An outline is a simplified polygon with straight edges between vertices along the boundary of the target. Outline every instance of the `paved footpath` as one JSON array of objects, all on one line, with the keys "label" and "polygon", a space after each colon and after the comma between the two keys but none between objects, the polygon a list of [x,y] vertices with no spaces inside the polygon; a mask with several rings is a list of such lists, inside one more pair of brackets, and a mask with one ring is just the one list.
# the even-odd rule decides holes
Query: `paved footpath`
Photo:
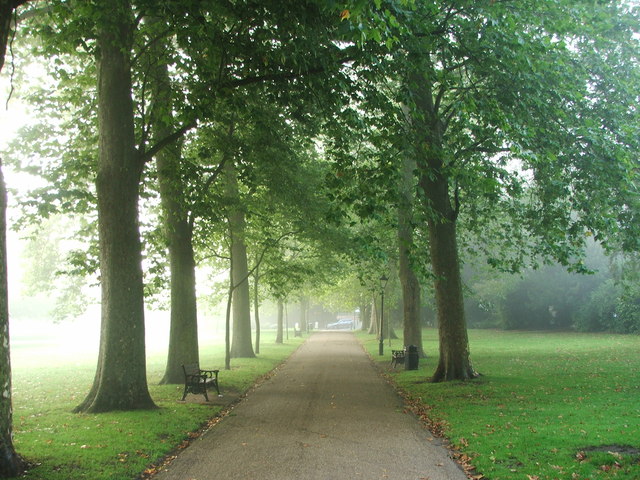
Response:
[{"label": "paved footpath", "polygon": [[404,412],[402,400],[379,374],[352,334],[340,332],[319,332],[313,334],[270,379],[251,392],[223,420],[179,454],[167,470],[154,476],[154,480],[314,480],[392,479],[405,480],[465,480],[466,476],[414,415]]}]

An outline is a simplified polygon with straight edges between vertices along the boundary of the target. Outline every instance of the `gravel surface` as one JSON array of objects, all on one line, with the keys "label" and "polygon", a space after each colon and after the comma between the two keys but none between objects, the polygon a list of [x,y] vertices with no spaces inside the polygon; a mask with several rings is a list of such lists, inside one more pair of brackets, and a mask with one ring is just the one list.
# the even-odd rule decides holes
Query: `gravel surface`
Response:
[{"label": "gravel surface", "polygon": [[403,401],[379,374],[353,335],[347,332],[318,332],[313,334],[273,376],[253,391],[234,408],[231,413],[188,447],[162,472],[154,476],[154,480],[205,480],[209,479],[238,480],[340,479],[465,480],[466,476],[436,439],[423,427],[415,416],[404,411]]}]

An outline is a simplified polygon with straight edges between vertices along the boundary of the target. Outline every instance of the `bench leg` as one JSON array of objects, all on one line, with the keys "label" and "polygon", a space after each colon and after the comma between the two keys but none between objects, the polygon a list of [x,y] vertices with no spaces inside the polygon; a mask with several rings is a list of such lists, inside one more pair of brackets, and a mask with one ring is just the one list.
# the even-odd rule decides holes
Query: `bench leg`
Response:
[{"label": "bench leg", "polygon": [[220,392],[219,385],[216,379],[214,378],[212,378],[208,383],[207,381],[206,387],[209,388],[213,387],[216,391],[218,396],[222,396]]}]

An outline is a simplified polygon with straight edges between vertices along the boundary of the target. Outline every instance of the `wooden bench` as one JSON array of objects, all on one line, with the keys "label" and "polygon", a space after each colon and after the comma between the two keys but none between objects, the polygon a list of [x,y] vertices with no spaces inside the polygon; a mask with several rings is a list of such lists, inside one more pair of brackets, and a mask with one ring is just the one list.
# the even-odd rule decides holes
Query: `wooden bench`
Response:
[{"label": "wooden bench", "polygon": [[404,350],[392,350],[392,357],[391,364],[394,369],[399,363],[403,365],[405,361],[406,349],[402,349]]},{"label": "wooden bench", "polygon": [[203,394],[206,401],[209,401],[207,390],[207,388],[215,388],[219,397],[221,397],[218,381],[219,370],[202,370],[197,363],[191,363],[193,364],[182,365],[185,379],[185,386],[182,401],[184,401],[188,393],[199,394]]}]

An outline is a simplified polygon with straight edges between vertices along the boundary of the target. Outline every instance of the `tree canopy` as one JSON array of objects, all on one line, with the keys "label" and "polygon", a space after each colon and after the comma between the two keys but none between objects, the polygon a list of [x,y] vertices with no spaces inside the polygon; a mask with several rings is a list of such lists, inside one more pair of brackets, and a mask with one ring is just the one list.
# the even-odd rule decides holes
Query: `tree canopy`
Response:
[{"label": "tree canopy", "polygon": [[[422,304],[434,294],[440,332],[440,363],[433,380],[474,378],[466,331],[463,264],[476,258],[501,271],[518,272],[552,262],[585,273],[584,250],[594,240],[611,252],[638,255],[639,48],[637,7],[618,2],[375,1],[233,2],[119,1],[105,8],[80,1],[31,2],[19,9],[15,55],[44,65],[48,81],[31,86],[27,74],[17,75],[19,91],[35,105],[39,117],[6,152],[12,166],[40,176],[45,182],[21,198],[25,225],[57,213],[83,215],[83,230],[92,246],[74,257],[75,266],[100,274],[103,297],[103,350],[94,388],[80,410],[151,408],[144,375],[144,303],[152,295],[171,298],[172,335],[165,382],[176,382],[181,362],[197,361],[196,269],[213,259],[232,270],[229,291],[234,300],[233,356],[253,356],[248,284],[277,299],[301,297],[325,284],[357,284],[356,299],[369,297],[381,273],[398,275],[403,293],[405,342],[418,342]],[[638,289],[625,288],[618,310],[632,316]],[[137,374],[121,375],[123,365],[106,365],[113,355],[137,366]]]}]

